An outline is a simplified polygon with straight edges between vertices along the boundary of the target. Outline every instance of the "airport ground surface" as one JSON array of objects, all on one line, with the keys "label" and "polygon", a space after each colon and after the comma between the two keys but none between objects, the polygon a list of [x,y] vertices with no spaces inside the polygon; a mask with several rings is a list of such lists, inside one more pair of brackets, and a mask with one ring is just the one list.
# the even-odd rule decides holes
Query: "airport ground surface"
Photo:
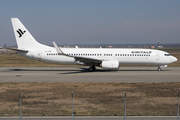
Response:
[{"label": "airport ground surface", "polygon": [[[130,120],[177,120],[177,117],[175,116],[147,116],[149,117],[145,116],[127,116],[127,119]],[[124,117],[120,116],[121,117],[117,116],[118,117],[114,116],[104,116],[100,117],[74,117],[74,120],[124,120]],[[24,117],[21,119],[25,120],[23,119],[28,120],[71,120],[71,117]],[[0,117],[0,120],[19,120],[19,117]]]},{"label": "airport ground surface", "polygon": [[[67,88],[70,96],[72,87],[77,89],[74,93],[80,92],[79,100],[77,95],[75,99],[74,98],[76,112],[78,113],[77,108],[81,109],[86,107],[92,112],[91,115],[94,115],[93,111],[96,106],[103,102],[107,104],[101,106],[109,105],[120,106],[117,110],[121,109],[119,113],[121,113],[121,117],[88,117],[75,117],[75,119],[88,120],[100,120],[104,119],[106,120],[113,119],[111,120],[123,119],[122,114],[123,116],[123,93],[124,89],[127,90],[127,95],[129,95],[127,103],[127,111],[129,115],[133,115],[138,116],[136,117],[128,117],[128,119],[133,120],[148,120],[152,119],[157,120],[175,120],[177,117],[171,117],[171,115],[175,116],[177,112],[177,100],[176,95],[179,88],[179,84],[175,82],[180,82],[180,67],[173,67],[163,68],[162,71],[157,71],[157,67],[122,67],[117,71],[106,71],[99,68],[94,72],[88,72],[88,67],[0,67],[0,73],[1,91],[1,106],[4,106],[0,116],[15,116],[19,115],[18,95],[20,88],[17,88],[17,85],[20,86],[29,82],[74,82],[76,83],[81,82],[85,82],[89,83],[94,82],[104,82],[135,83],[144,82],[147,84],[147,88],[143,88],[141,92],[142,85],[138,84],[139,88],[133,88],[126,87],[122,89],[122,86],[117,88],[113,87],[115,91],[119,88],[121,90],[114,94],[113,95],[113,91],[107,91],[111,89],[103,91],[92,89],[84,89],[78,89],[77,85],[70,87],[66,85],[58,91],[60,89],[54,90],[48,90],[44,88],[45,83],[39,83],[41,87],[37,89],[33,90],[37,83],[33,83],[33,87],[31,89],[27,88],[23,93],[23,105],[27,104],[23,109],[24,114],[27,116],[33,116],[37,114],[38,116],[42,116],[43,113],[38,113],[39,109],[45,110],[46,111],[45,115],[48,115],[48,111],[52,111],[48,105],[54,106],[54,110],[50,116],[52,116],[57,113],[59,115],[60,110],[69,107],[68,108],[67,112],[71,113],[71,97],[65,95]],[[138,117],[139,115],[153,115],[151,116],[158,115],[156,116],[170,115],[170,117]],[[26,117],[27,120],[33,119],[37,120],[46,119],[53,119],[51,118],[30,118]],[[115,114],[110,111],[105,111],[105,114],[111,116]],[[15,119],[20,119],[18,118],[5,118],[1,117],[0,119],[8,120]],[[64,118],[60,117],[61,118],[53,118],[54,120],[59,119],[71,119],[71,117]],[[154,85],[148,88],[147,81]],[[94,99],[96,101],[100,100],[98,104],[94,103]],[[101,109],[97,109],[98,113],[102,112]],[[156,85],[152,83],[158,83],[163,85]],[[3,92],[4,87],[9,88]],[[67,102],[63,108],[62,107],[65,101]],[[109,106],[105,109],[112,110]],[[84,106],[79,107],[77,106],[83,104]],[[22,83],[14,83],[15,82],[24,82]],[[171,83],[171,87],[167,85]],[[49,98],[44,98],[45,95]],[[5,106],[11,107],[9,109]],[[24,86],[22,89],[26,89]],[[63,83],[57,83],[60,84],[65,84]],[[133,108],[138,108],[137,109],[131,109]],[[12,85],[16,87],[11,87]],[[35,109],[39,106],[37,110]],[[135,92],[131,91],[135,90]],[[136,111],[140,110],[140,112]],[[52,103],[53,105],[49,104]],[[146,113],[142,112],[145,111]]]},{"label": "airport ground surface", "polygon": [[180,82],[180,67],[172,67],[162,68],[162,71],[157,71],[157,67],[122,67],[117,71],[110,71],[102,70],[101,68],[97,68],[97,71],[93,72],[89,72],[87,67],[82,66],[84,67],[0,67],[0,82],[121,82],[128,83],[149,82]]}]

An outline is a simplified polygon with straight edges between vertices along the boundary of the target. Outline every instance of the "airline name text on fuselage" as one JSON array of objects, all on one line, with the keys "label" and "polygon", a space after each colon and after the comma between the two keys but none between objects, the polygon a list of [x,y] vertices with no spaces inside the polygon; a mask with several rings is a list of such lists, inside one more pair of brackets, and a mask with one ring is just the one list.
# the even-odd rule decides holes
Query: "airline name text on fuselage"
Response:
[{"label": "airline name text on fuselage", "polygon": [[151,54],[151,51],[133,51],[130,53],[141,53],[144,54],[142,53]]}]

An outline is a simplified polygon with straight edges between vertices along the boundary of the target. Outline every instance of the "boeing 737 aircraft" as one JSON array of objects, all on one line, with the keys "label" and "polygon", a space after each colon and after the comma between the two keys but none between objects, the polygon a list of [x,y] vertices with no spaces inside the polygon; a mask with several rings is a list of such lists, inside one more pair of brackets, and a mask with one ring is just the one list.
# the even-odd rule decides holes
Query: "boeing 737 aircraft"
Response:
[{"label": "boeing 737 aircraft", "polygon": [[172,56],[168,53],[163,51],[150,49],[137,49],[131,48],[127,49],[121,48],[120,49],[116,48],[77,48],[79,47],[73,48],[61,48],[57,46],[55,42],[53,42],[54,47],[47,46],[42,44],[38,43],[34,38],[19,20],[18,18],[11,18],[12,23],[16,40],[18,48],[16,49],[12,48],[8,48],[6,49],[11,49],[17,51],[17,54],[28,58],[51,63],[64,64],[78,64],[82,65],[89,66],[89,71],[94,71],[97,65],[103,69],[115,70],[119,69],[119,66],[122,65],[126,64],[131,65],[157,65],[160,72],[161,68],[162,67],[167,67],[167,63],[168,64],[178,61],[176,60],[178,59]]}]

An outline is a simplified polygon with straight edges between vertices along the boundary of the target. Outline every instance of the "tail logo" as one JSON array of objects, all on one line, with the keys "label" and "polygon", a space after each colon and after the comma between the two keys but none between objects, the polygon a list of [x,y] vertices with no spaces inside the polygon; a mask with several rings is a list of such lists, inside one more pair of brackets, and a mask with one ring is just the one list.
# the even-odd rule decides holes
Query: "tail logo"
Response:
[{"label": "tail logo", "polygon": [[19,35],[19,37],[23,37],[21,36],[27,31],[23,31],[20,29],[18,29],[17,32]]}]

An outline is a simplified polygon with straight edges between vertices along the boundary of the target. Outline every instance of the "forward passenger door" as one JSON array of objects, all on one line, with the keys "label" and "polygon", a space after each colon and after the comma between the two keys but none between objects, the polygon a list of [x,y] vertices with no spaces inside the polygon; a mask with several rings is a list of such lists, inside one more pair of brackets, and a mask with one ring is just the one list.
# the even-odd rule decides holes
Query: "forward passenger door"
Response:
[{"label": "forward passenger door", "polygon": [[156,60],[159,60],[160,58],[160,53],[158,51],[156,54]]}]

